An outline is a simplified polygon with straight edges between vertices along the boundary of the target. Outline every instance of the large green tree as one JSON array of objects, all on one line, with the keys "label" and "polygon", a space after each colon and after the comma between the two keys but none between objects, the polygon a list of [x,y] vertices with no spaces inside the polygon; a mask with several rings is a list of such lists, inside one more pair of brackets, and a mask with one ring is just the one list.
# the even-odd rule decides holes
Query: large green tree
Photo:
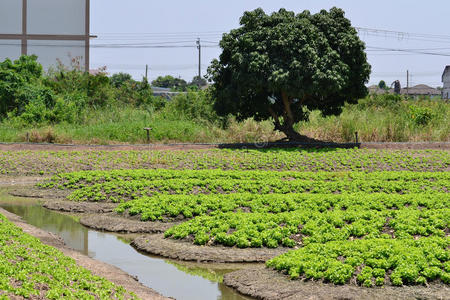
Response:
[{"label": "large green tree", "polygon": [[296,122],[308,119],[308,111],[318,109],[325,115],[340,114],[342,105],[346,102],[353,103],[367,94],[366,84],[370,74],[370,68],[364,51],[365,45],[360,39],[341,9],[333,8],[329,11],[323,10],[316,14],[305,11],[299,14],[283,9],[268,15],[261,8],[245,13],[240,20],[240,27],[224,34],[220,44],[223,51],[218,61],[214,59],[208,71],[209,80],[213,82],[214,106],[219,115],[234,114],[239,121],[251,117],[260,120],[272,118],[276,129],[285,133],[289,140],[309,141],[306,137],[301,135],[292,128]]}]

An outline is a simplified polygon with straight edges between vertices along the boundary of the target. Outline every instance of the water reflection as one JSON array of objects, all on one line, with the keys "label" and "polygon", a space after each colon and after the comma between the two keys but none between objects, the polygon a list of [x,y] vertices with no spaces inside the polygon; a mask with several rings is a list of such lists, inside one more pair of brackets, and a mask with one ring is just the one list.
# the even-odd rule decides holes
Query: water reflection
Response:
[{"label": "water reflection", "polygon": [[127,237],[90,230],[84,227],[71,217],[45,209],[33,201],[25,200],[0,194],[0,206],[9,211],[20,216],[29,223],[35,226],[54,233],[60,235],[69,246],[91,257],[116,266],[128,273],[139,278],[139,281],[164,295],[180,299],[196,300],[209,299],[235,300],[250,299],[240,295],[221,283],[223,274],[233,270],[229,267],[225,268],[211,268],[204,264],[200,264],[172,261],[141,254],[129,245]]}]

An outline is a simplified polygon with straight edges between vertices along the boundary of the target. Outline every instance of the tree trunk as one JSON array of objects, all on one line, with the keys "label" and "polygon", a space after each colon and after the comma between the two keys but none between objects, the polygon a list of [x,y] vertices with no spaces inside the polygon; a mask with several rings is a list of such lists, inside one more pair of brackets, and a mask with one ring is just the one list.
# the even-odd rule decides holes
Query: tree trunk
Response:
[{"label": "tree trunk", "polygon": [[277,127],[275,124],[275,129],[284,133],[289,141],[295,142],[316,143],[321,141],[313,139],[301,134],[294,130],[293,126],[286,123],[284,123],[284,124]]},{"label": "tree trunk", "polygon": [[301,142],[310,143],[316,143],[321,141],[311,138],[310,138],[295,131],[293,127],[294,123],[294,119],[293,114],[291,109],[291,105],[292,101],[285,92],[282,92],[282,101],[284,106],[283,121],[282,125],[279,120],[279,116],[269,107],[269,111],[274,120],[275,129],[284,133],[289,141]]}]

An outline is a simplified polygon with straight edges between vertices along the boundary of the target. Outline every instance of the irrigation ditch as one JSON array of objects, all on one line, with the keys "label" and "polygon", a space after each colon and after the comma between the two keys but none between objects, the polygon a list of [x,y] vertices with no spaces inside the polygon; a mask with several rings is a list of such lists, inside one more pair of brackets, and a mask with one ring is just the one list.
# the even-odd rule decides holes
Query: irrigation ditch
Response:
[{"label": "irrigation ditch", "polygon": [[121,234],[96,230],[83,226],[79,221],[84,213],[66,213],[49,210],[41,205],[42,197],[35,198],[28,194],[24,197],[13,196],[10,194],[18,194],[17,187],[21,190],[26,190],[30,181],[23,178],[15,178],[13,186],[2,181],[0,196],[0,212],[7,217],[26,232],[39,238],[43,242],[59,249],[66,255],[75,258],[78,264],[87,268],[97,275],[102,276],[134,292],[143,299],[167,299],[166,297],[174,299],[207,299],[240,300],[249,299],[223,284],[223,274],[251,266],[259,268],[264,265],[211,263],[185,262],[148,254],[135,249],[129,245],[137,236],[136,234]]}]

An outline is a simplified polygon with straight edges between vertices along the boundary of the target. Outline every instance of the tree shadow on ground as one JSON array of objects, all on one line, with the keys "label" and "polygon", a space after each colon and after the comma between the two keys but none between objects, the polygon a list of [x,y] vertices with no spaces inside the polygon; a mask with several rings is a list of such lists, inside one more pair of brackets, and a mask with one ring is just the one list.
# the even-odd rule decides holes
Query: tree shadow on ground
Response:
[{"label": "tree shadow on ground", "polygon": [[223,149],[250,149],[269,150],[297,151],[300,149],[305,150],[309,152],[318,152],[316,151],[325,152],[334,151],[338,149],[343,149],[360,148],[362,144],[358,142],[348,143],[341,143],[329,142],[312,139],[308,142],[290,141],[263,142],[247,143],[223,143],[218,145],[218,148]]}]

